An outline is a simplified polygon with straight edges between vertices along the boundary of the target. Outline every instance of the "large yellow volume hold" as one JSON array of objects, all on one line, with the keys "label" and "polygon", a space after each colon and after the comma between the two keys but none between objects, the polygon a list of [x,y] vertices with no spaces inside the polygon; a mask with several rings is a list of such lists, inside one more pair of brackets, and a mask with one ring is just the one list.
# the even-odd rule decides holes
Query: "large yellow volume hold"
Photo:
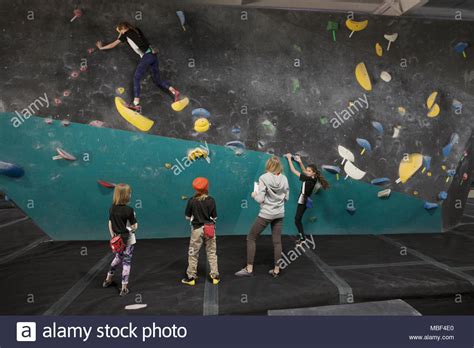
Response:
[{"label": "large yellow volume hold", "polygon": [[146,117],[141,115],[138,113],[128,108],[125,101],[119,97],[115,97],[115,103],[117,110],[122,117],[127,121],[137,128],[142,131],[149,131],[152,127],[155,122]]},{"label": "large yellow volume hold", "polygon": [[367,91],[371,91],[372,90],[372,86],[371,81],[366,68],[365,64],[362,62],[356,66],[355,72],[356,78],[361,87]]},{"label": "large yellow volume hold", "polygon": [[396,180],[396,183],[404,183],[408,181],[421,167],[423,162],[423,158],[422,154],[418,153],[408,154],[408,157],[404,157],[401,161],[399,167],[399,179]]}]

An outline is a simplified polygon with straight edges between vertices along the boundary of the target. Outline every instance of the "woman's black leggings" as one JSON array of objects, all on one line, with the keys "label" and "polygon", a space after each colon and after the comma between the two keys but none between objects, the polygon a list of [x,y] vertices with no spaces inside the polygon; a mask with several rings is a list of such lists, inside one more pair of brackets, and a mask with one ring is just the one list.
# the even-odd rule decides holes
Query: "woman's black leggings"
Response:
[{"label": "woman's black leggings", "polygon": [[302,221],[303,216],[307,208],[305,204],[298,204],[295,217],[295,224],[297,228],[300,235],[304,237],[305,236],[304,229]]}]

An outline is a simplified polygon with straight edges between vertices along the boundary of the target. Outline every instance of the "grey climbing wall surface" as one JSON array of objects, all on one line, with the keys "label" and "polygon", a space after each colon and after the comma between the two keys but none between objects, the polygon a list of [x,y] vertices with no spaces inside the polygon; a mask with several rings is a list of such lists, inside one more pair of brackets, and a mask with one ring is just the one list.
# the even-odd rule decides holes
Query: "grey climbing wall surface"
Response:
[{"label": "grey climbing wall surface", "polygon": [[[138,3],[127,1],[21,1],[0,2],[2,37],[0,80],[2,84],[0,111],[25,113],[27,107],[40,116],[83,123],[100,120],[106,127],[138,131],[117,114],[113,98],[124,90],[123,99],[131,100],[132,79],[138,56],[124,44],[111,51],[99,51],[94,47],[97,40],[110,41],[116,39],[115,24],[124,19],[138,25],[159,52],[161,75],[191,99],[191,106],[178,114],[170,108],[171,98],[154,86],[149,76],[143,81],[143,114],[156,121],[149,133],[182,139],[203,140],[220,145],[239,139],[250,149],[279,154],[300,151],[318,164],[341,164],[337,149],[340,144],[355,153],[354,165],[367,173],[362,180],[369,182],[376,177],[388,177],[394,190],[418,196],[428,201],[436,201],[439,191],[447,191],[453,180],[447,180],[449,170],[457,167],[471,133],[472,116],[474,109],[474,52],[468,48],[466,58],[453,49],[458,42],[473,40],[474,22],[356,16],[355,20],[369,19],[367,28],[352,35],[345,25],[346,15],[282,10],[264,10],[222,7],[179,6],[178,2],[149,0]],[[419,153],[432,158],[430,169],[416,174],[404,184],[392,184],[398,177],[398,167],[405,153]],[[211,129],[205,133],[195,133],[191,109],[202,107],[210,111]],[[372,84],[372,91],[366,91],[357,82],[354,71],[360,62],[365,62]],[[435,102],[441,107],[438,117],[428,118],[427,98],[434,91],[439,92]],[[454,132],[460,137],[447,157],[443,155],[442,148],[449,143]],[[367,139],[373,149],[361,155],[357,138]],[[335,41],[331,32],[325,29],[329,21],[340,22]],[[398,38],[387,51],[387,41],[383,34],[398,33]],[[176,15],[177,10],[184,11],[187,23],[185,32]],[[379,76],[383,70],[391,74],[391,82],[384,82]],[[83,9],[83,15],[71,22],[75,7]],[[383,47],[383,56],[377,56],[374,49],[377,42]],[[374,120],[383,126],[383,135],[372,126]],[[48,98],[48,103],[36,103],[40,97]]]}]

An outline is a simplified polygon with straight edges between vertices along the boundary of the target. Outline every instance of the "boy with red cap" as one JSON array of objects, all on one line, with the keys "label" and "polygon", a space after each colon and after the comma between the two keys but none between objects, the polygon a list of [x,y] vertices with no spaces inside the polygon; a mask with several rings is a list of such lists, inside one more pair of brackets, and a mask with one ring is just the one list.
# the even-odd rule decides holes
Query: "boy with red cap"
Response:
[{"label": "boy with red cap", "polygon": [[191,222],[191,235],[188,254],[188,267],[186,272],[187,276],[182,279],[182,283],[192,286],[196,284],[199,253],[203,243],[205,243],[207,257],[210,267],[210,278],[213,284],[217,285],[220,281],[217,262],[215,230],[215,222],[217,218],[215,199],[208,195],[209,182],[206,178],[198,177],[193,181],[192,185],[197,193],[188,201],[184,216]]}]

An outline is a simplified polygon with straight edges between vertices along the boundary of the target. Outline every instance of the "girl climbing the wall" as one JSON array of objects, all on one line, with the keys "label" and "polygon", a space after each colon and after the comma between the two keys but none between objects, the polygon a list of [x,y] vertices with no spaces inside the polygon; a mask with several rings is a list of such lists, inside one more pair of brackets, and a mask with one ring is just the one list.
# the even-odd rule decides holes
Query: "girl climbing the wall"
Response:
[{"label": "girl climbing the wall", "polygon": [[136,241],[135,233],[138,227],[134,209],[126,205],[131,199],[131,189],[129,185],[125,184],[117,184],[114,190],[113,203],[109,211],[109,231],[112,238],[120,236],[126,248],[123,251],[117,252],[111,264],[105,280],[102,287],[107,288],[112,284],[112,279],[117,267],[122,263],[122,283],[120,296],[126,296],[129,292],[128,285],[131,266],[131,262]]},{"label": "girl climbing the wall", "polygon": [[329,189],[329,184],[319,171],[315,165],[311,164],[305,167],[300,156],[295,156],[294,159],[299,165],[302,172],[297,171],[293,164],[293,157],[290,153],[284,156],[287,158],[291,171],[297,176],[302,183],[301,190],[298,199],[297,209],[295,217],[295,222],[298,232],[298,243],[303,243],[306,239],[302,219],[307,208],[312,208],[312,201],[311,196],[314,191],[321,187],[325,190]]},{"label": "girl climbing the wall", "polygon": [[140,99],[141,87],[141,81],[148,68],[150,68],[154,83],[160,88],[171,93],[174,98],[174,102],[178,101],[180,96],[180,92],[171,86],[167,81],[161,80],[159,72],[159,62],[155,51],[153,50],[148,41],[140,29],[131,25],[127,22],[122,22],[117,25],[116,29],[119,34],[118,38],[114,41],[106,45],[99,41],[96,44],[99,50],[106,50],[113,49],[122,42],[127,42],[130,47],[141,57],[136,68],[133,79],[134,93],[134,97],[133,102],[128,105],[129,108],[137,112],[141,113]]},{"label": "girl climbing the wall", "polygon": [[198,177],[193,181],[192,185],[196,193],[188,202],[185,212],[185,218],[191,222],[191,234],[188,253],[188,267],[186,273],[186,277],[182,279],[182,283],[188,285],[193,286],[196,284],[199,253],[203,244],[205,244],[207,258],[210,268],[210,272],[209,276],[212,283],[216,286],[220,281],[218,269],[216,249],[215,223],[217,219],[216,204],[214,198],[208,195],[209,184],[208,180],[202,177]]},{"label": "girl climbing the wall", "polygon": [[271,226],[273,247],[274,249],[274,267],[268,272],[271,276],[275,277],[279,276],[280,272],[279,262],[281,258],[282,248],[281,236],[285,211],[284,205],[289,198],[289,186],[287,178],[283,173],[283,168],[279,158],[274,156],[266,161],[266,173],[260,176],[258,183],[258,189],[252,193],[252,197],[260,204],[260,211],[247,237],[247,266],[234,274],[239,277],[246,277],[253,276],[253,269],[256,250],[256,240],[269,224]]}]

